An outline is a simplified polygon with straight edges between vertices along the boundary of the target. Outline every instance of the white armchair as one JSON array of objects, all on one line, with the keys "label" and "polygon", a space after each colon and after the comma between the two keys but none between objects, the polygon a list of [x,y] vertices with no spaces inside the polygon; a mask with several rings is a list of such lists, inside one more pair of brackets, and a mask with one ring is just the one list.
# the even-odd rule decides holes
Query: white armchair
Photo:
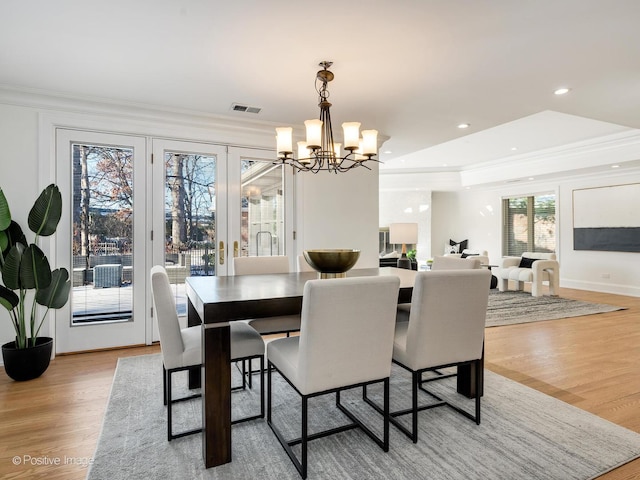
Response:
[{"label": "white armchair", "polygon": [[500,267],[496,273],[499,281],[499,291],[507,291],[509,279],[515,282],[517,290],[523,290],[525,282],[532,282],[531,293],[534,297],[543,295],[542,291],[543,281],[548,283],[550,295],[558,295],[559,287],[559,264],[554,253],[524,252],[521,257],[503,257],[500,262]]}]

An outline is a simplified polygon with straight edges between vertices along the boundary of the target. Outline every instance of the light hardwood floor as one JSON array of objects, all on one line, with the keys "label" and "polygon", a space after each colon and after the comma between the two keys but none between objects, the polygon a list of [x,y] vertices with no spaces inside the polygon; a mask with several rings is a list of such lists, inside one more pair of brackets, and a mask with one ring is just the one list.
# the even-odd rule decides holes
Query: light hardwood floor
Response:
[{"label": "light hardwood floor", "polygon": [[[574,290],[561,289],[561,296],[571,298],[623,306],[628,310],[575,318],[491,328],[486,331],[486,368],[640,433],[640,298],[619,296]],[[159,352],[159,346],[151,346],[57,357],[43,377],[29,382],[13,382],[0,371],[0,479],[34,479],[39,478],[72,480],[85,478],[87,470],[82,464],[91,459],[98,438],[116,364],[118,357]],[[606,480],[640,479],[640,460],[636,460],[600,478]],[[58,461],[60,465],[43,464]],[[18,459],[20,465],[14,465],[14,458]]]}]

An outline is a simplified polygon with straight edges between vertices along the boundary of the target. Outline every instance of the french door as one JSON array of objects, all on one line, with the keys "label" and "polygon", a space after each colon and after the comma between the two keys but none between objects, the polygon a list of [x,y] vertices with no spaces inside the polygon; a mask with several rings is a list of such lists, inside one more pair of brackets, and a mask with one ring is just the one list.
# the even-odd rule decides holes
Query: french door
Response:
[{"label": "french door", "polygon": [[145,249],[147,214],[147,195],[146,138],[140,137],[62,129],[56,130],[56,181],[63,194],[64,209],[56,239],[56,263],[69,269],[72,283],[69,303],[56,314],[56,353],[88,350],[148,343],[145,311],[146,269]]},{"label": "french door", "polygon": [[[232,275],[233,257],[241,255],[285,255],[289,244],[286,240],[287,224],[291,230],[292,222],[286,222],[292,216],[286,207],[290,202],[285,202],[285,192],[291,183],[282,166],[274,165],[270,153],[259,150],[177,140],[152,139],[153,163],[153,197],[151,209],[153,218],[153,247],[152,264],[163,265],[167,271],[181,322],[186,327],[187,304],[185,282],[186,276]],[[158,340],[157,323],[154,317],[152,339]]]},{"label": "french door", "polygon": [[64,195],[65,209],[58,232],[56,246],[57,264],[69,268],[73,285],[69,303],[56,316],[56,352],[60,353],[149,343],[159,340],[152,304],[148,273],[152,265],[163,265],[167,270],[181,321],[186,325],[185,277],[204,275],[232,275],[232,257],[240,255],[285,255],[292,251],[292,201],[284,201],[291,194],[292,174],[273,164],[270,152],[207,143],[61,129],[56,132],[56,181]]}]

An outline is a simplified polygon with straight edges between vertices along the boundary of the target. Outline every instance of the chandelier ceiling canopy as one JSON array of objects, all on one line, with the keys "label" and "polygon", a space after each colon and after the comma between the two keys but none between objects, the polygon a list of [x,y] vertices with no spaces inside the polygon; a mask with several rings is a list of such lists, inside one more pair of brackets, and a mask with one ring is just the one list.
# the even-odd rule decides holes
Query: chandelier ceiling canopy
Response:
[{"label": "chandelier ceiling canopy", "polygon": [[319,64],[323,69],[317,72],[316,81],[316,87],[319,97],[320,114],[319,119],[305,121],[306,133],[306,142],[297,142],[297,159],[293,151],[292,127],[276,127],[278,164],[290,165],[299,171],[309,171],[315,173],[324,170],[336,173],[344,172],[360,166],[370,169],[365,163],[369,161],[379,161],[374,158],[377,154],[377,130],[363,130],[361,139],[359,130],[361,124],[357,122],[346,122],[342,124],[343,130],[343,144],[334,142],[330,111],[332,104],[328,101],[329,93],[327,89],[327,84],[334,79],[334,75],[329,69],[333,62],[324,61]]}]

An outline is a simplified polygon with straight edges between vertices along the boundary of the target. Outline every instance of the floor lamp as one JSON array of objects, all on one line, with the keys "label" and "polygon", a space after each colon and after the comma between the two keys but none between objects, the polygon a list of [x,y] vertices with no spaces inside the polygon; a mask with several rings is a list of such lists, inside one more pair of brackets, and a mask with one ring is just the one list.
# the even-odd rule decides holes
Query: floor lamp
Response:
[{"label": "floor lamp", "polygon": [[389,242],[392,244],[402,244],[402,249],[401,256],[397,262],[397,268],[411,269],[411,260],[406,255],[406,244],[416,244],[418,240],[418,223],[392,223],[389,227]]}]

